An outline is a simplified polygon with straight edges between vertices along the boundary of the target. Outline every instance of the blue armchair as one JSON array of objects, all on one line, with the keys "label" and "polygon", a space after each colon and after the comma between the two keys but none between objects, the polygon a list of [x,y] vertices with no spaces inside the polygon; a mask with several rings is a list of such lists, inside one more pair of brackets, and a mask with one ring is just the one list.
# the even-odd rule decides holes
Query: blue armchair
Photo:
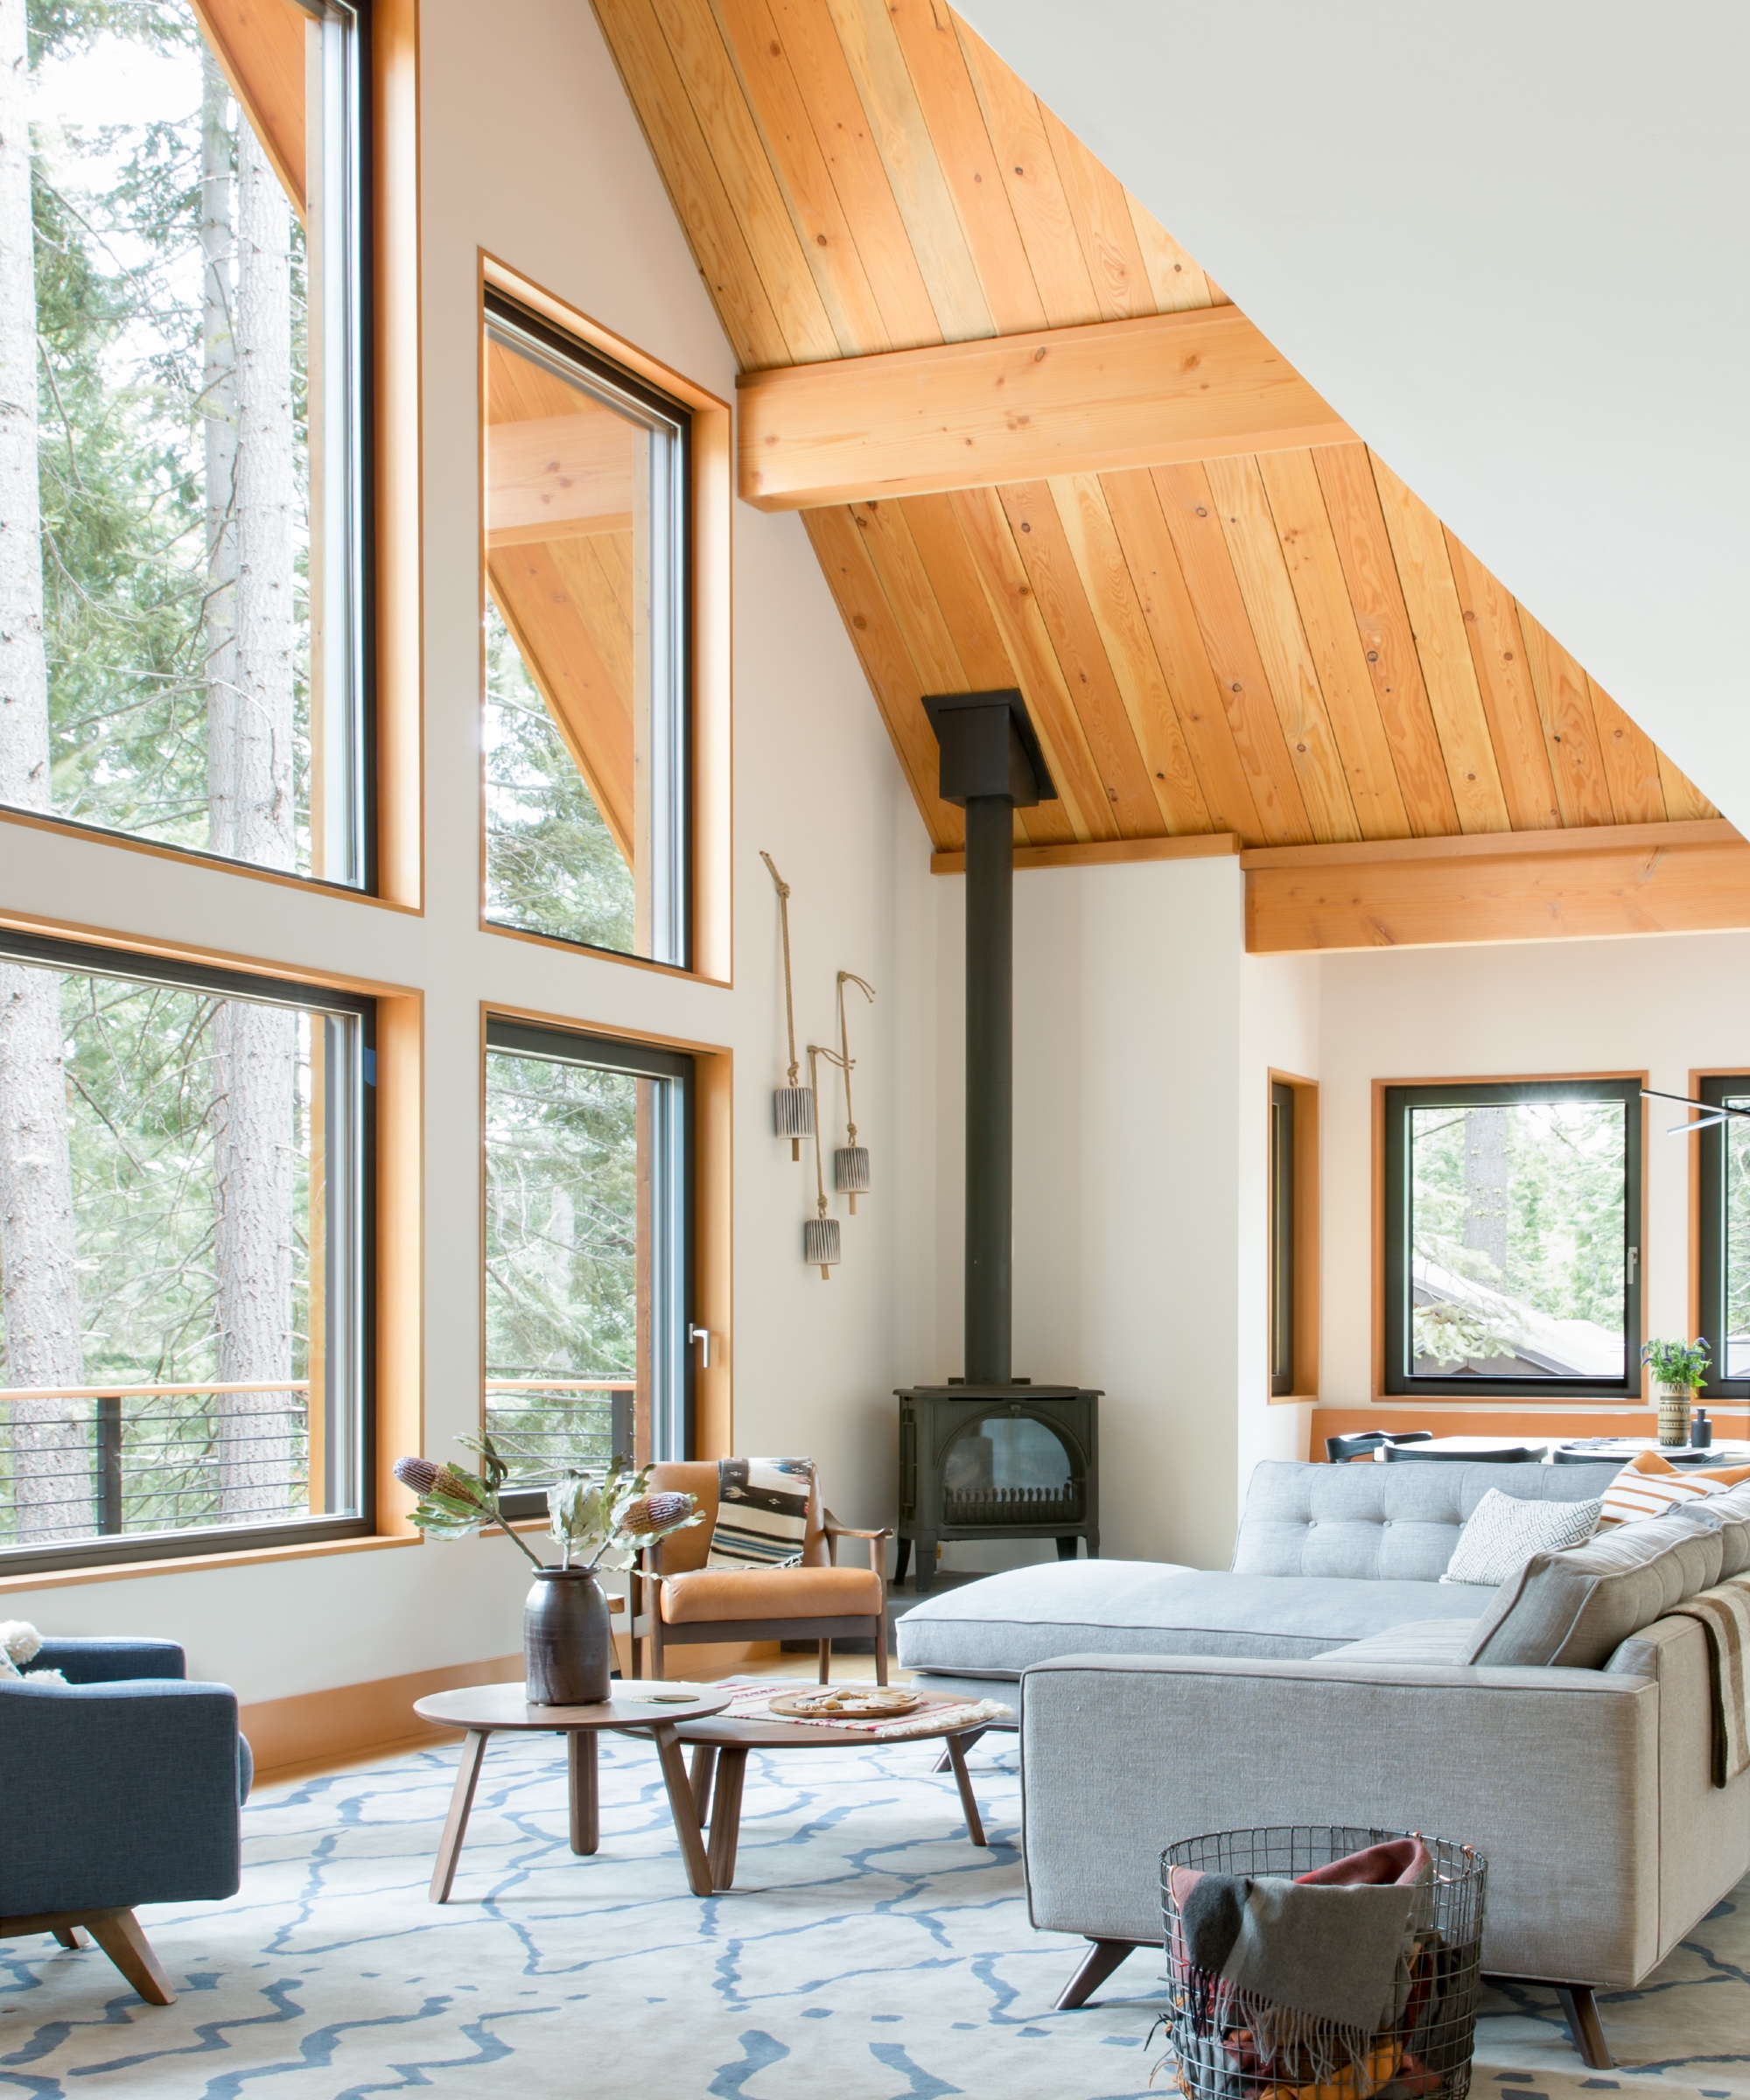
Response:
[{"label": "blue armchair", "polygon": [[[248,1744],[239,1733],[236,1696],[227,1685],[186,1682],[185,1652],[174,1642],[143,1640],[46,1639],[21,1680],[0,1680],[0,1800],[5,1803],[6,1837],[0,1847],[0,1939],[50,1932],[66,1947],[77,1948],[83,1926],[143,1998],[163,2006],[175,2001],[172,1989],[133,1912],[136,1904],[220,1898],[235,1894],[241,1880],[239,1810],[253,1774]],[[66,1685],[32,1682],[32,1671],[62,1670]]]}]

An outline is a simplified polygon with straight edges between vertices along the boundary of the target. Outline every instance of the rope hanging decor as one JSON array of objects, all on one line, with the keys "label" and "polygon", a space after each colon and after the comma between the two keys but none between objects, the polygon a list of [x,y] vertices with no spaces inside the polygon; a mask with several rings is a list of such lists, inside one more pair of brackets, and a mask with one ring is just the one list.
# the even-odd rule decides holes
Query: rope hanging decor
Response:
[{"label": "rope hanging decor", "polygon": [[[804,1262],[820,1266],[822,1280],[830,1280],[830,1268],[841,1259],[841,1228],[838,1220],[829,1215],[818,1124],[813,1128],[817,1191],[817,1215],[804,1225]],[[807,1052],[811,1085],[817,1079],[816,1060],[822,1057],[836,1064],[842,1062],[836,1052],[809,1044]]]},{"label": "rope hanging decor", "polygon": [[850,1213],[856,1215],[858,1194],[869,1192],[872,1186],[869,1150],[857,1144],[858,1130],[852,1104],[850,1075],[856,1063],[850,1054],[845,1004],[845,987],[848,983],[858,987],[870,1004],[874,1003],[874,989],[855,973],[841,970],[837,974],[839,1036],[839,1063],[844,1074],[847,1121],[847,1144],[835,1150],[835,1188],[848,1194]]},{"label": "rope hanging decor", "polygon": [[794,1013],[788,910],[791,887],[780,875],[769,854],[761,850],[760,855],[776,886],[780,906],[784,968],[786,1014],[788,1052],[788,1083],[774,1090],[774,1128],[777,1135],[791,1140],[793,1160],[800,1160],[800,1140],[816,1130],[814,1088],[799,1086]]}]

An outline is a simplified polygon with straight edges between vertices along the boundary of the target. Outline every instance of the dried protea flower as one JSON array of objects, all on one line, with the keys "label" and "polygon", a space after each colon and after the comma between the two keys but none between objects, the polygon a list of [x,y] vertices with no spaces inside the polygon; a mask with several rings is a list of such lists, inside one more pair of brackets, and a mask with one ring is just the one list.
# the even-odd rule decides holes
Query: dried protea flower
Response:
[{"label": "dried protea flower", "polygon": [[639,1499],[628,1506],[621,1517],[620,1529],[626,1535],[642,1537],[654,1536],[684,1524],[696,1508],[696,1498],[688,1494],[673,1491],[658,1491]]},{"label": "dried protea flower", "polygon": [[394,1462],[393,1472],[396,1479],[422,1497],[428,1495],[448,1468],[430,1459],[418,1456],[405,1456]]}]

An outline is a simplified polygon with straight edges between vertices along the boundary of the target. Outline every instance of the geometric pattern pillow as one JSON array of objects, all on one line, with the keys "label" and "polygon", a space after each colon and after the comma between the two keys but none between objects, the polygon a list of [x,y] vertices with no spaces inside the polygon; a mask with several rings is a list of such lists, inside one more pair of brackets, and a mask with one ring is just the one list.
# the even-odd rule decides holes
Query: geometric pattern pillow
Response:
[{"label": "geometric pattern pillow", "polygon": [[1614,1478],[1603,1496],[1602,1521],[1607,1523],[1632,1522],[1662,1516],[1676,1507],[1714,1494],[1750,1477],[1750,1468],[1678,1469],[1653,1451],[1642,1451]]},{"label": "geometric pattern pillow", "polygon": [[1514,1578],[1535,1555],[1578,1546],[1592,1537],[1600,1519],[1601,1506],[1598,1500],[1572,1502],[1528,1502],[1492,1488],[1484,1496],[1463,1527],[1442,1583],[1498,1586]]}]

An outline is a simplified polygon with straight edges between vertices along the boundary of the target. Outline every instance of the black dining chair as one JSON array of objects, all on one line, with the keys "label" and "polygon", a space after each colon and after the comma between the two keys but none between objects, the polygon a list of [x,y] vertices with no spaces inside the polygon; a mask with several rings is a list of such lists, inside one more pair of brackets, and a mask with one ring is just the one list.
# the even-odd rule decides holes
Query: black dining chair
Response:
[{"label": "black dining chair", "polygon": [[1548,1448],[1544,1446],[1507,1445],[1480,1448],[1455,1449],[1425,1449],[1388,1444],[1385,1452],[1386,1460],[1499,1464],[1541,1463]]},{"label": "black dining chair", "polygon": [[1427,1429],[1404,1432],[1374,1432],[1331,1436],[1325,1439],[1327,1462],[1334,1464],[1343,1463],[1376,1451],[1382,1446],[1427,1440],[1434,1433]]}]

